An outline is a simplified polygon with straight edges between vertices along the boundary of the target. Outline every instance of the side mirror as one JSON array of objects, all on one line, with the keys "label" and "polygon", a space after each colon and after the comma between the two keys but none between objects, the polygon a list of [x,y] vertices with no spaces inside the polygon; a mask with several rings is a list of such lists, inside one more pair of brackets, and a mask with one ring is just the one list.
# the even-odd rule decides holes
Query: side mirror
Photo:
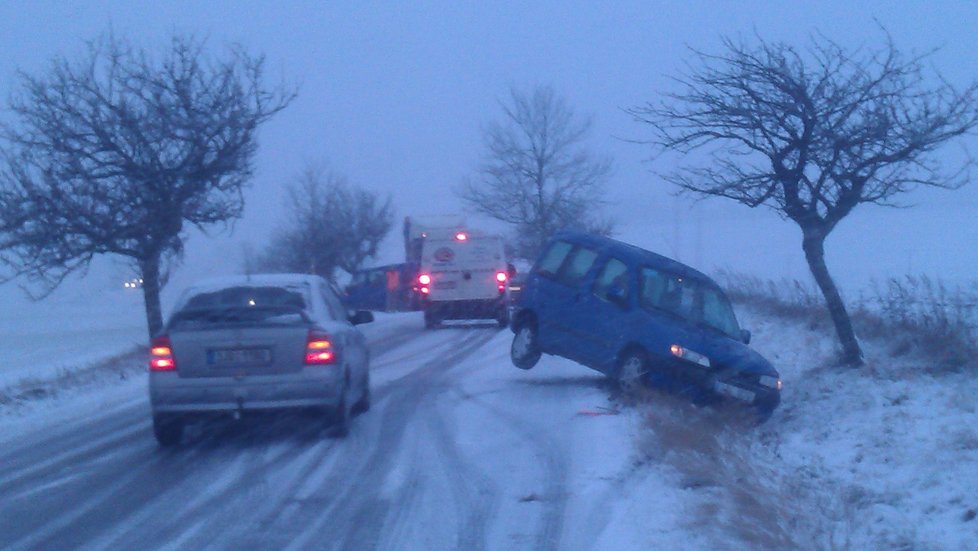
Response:
[{"label": "side mirror", "polygon": [[357,310],[353,315],[349,317],[349,321],[354,325],[359,325],[372,322],[374,321],[374,317],[371,311],[361,310]]},{"label": "side mirror", "polygon": [[751,333],[750,331],[745,329],[741,329],[741,339],[745,344],[749,344],[751,340]]},{"label": "side mirror", "polygon": [[623,308],[627,308],[627,298],[625,289],[618,285],[614,285],[608,289],[607,296],[609,301]]}]

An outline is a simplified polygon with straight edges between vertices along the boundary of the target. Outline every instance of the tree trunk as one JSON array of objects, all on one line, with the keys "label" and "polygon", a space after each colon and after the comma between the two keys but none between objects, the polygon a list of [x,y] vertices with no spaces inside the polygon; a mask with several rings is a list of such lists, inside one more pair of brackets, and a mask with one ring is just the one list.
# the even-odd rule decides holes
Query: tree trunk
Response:
[{"label": "tree trunk", "polygon": [[858,366],[863,364],[863,355],[855,335],[850,318],[838,289],[829,273],[824,260],[824,241],[826,236],[820,232],[814,235],[804,229],[803,249],[812,274],[825,299],[828,310],[835,327],[838,338],[842,348],[844,362],[850,365]]},{"label": "tree trunk", "polygon": [[140,266],[143,281],[142,286],[144,297],[144,301],[148,330],[150,339],[156,336],[163,328],[162,312],[160,302],[160,292],[161,288],[160,279],[160,257],[157,255],[140,262]]}]

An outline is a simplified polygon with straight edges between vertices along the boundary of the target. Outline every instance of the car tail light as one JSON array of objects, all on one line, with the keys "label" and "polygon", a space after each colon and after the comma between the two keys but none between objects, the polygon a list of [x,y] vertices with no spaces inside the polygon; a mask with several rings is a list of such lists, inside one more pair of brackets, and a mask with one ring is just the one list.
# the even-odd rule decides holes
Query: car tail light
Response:
[{"label": "car tail light", "polygon": [[152,339],[150,345],[150,355],[149,366],[150,370],[159,372],[176,370],[176,365],[172,350],[172,344],[170,338],[166,335],[162,335]]},{"label": "car tail light", "polygon": [[455,236],[455,240],[462,242],[467,240],[468,239],[468,235],[464,232],[457,232]]},{"label": "car tail light", "polygon": [[307,339],[305,361],[305,365],[320,365],[333,363],[335,359],[335,351],[329,336],[325,333],[313,330],[310,330]]},{"label": "car tail light", "polygon": [[421,285],[429,285],[431,282],[431,276],[427,274],[423,274],[419,275],[418,280]]},{"label": "car tail light", "polygon": [[496,281],[500,283],[504,283],[506,282],[508,277],[506,273],[501,271],[496,273]]}]

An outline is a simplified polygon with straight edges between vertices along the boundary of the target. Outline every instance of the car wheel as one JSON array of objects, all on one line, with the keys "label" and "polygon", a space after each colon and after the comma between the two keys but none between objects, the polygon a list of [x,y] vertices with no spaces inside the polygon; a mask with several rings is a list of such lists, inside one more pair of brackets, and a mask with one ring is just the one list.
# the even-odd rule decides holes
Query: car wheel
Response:
[{"label": "car wheel", "polygon": [[370,393],[369,373],[368,371],[364,378],[361,397],[353,406],[350,414],[357,415],[368,412],[371,406]]},{"label": "car wheel", "polygon": [[167,447],[172,447],[177,445],[181,442],[184,428],[184,421],[181,417],[161,415],[153,415],[153,429],[155,437],[160,446]]},{"label": "car wheel", "polygon": [[532,322],[528,321],[521,324],[514,335],[511,347],[511,360],[513,365],[521,369],[530,369],[536,365],[542,354],[538,342],[538,335],[536,327]]},{"label": "car wheel", "polygon": [[335,407],[330,409],[327,414],[328,434],[331,438],[342,438],[347,436],[349,432],[350,410],[347,405],[348,403],[349,383],[347,381],[342,392],[339,404]]},{"label": "car wheel", "polygon": [[648,372],[648,360],[646,354],[639,350],[632,350],[623,355],[618,365],[616,380],[620,389],[626,394],[631,394],[636,392],[645,387],[644,380]]}]

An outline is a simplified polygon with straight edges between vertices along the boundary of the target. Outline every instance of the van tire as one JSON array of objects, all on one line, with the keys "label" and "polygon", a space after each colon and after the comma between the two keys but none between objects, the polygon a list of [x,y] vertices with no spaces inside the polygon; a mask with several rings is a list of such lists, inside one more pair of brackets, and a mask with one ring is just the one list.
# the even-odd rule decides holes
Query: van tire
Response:
[{"label": "van tire", "polygon": [[530,369],[537,364],[542,354],[538,342],[538,333],[536,325],[530,320],[525,320],[515,329],[513,340],[511,346],[511,361],[515,367],[526,370]]},{"label": "van tire", "polygon": [[624,352],[620,357],[615,374],[615,380],[620,390],[625,394],[633,394],[645,388],[644,378],[649,371],[649,362],[647,354],[643,350],[636,348],[632,348]]},{"label": "van tire", "polygon": [[426,329],[435,329],[440,325],[441,321],[429,310],[424,310],[424,324]]}]

